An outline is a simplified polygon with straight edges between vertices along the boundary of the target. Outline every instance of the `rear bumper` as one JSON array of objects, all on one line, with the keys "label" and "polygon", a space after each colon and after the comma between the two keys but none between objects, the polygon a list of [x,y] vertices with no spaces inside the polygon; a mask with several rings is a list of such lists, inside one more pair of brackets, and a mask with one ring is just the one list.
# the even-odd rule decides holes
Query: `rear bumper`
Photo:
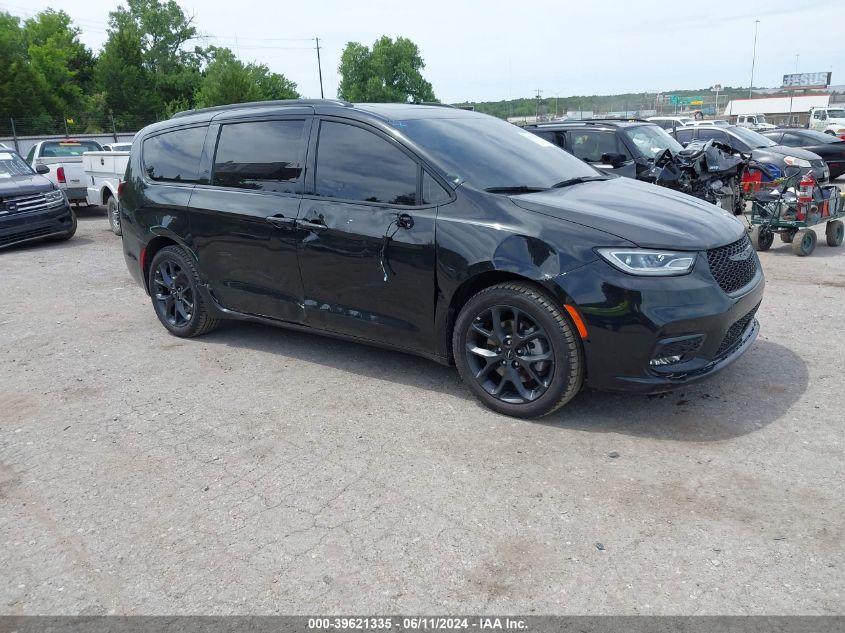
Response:
[{"label": "rear bumper", "polygon": [[[596,261],[556,280],[566,295],[573,301],[586,324],[587,338],[583,341],[587,368],[586,385],[602,390],[654,393],[699,381],[714,375],[732,363],[748,350],[759,332],[759,325],[754,317],[763,295],[765,282],[761,268],[746,286],[731,294],[724,292],[711,275],[706,256],[700,254],[693,271],[685,276],[656,278],[635,277],[621,272],[602,261]],[[656,364],[657,359],[675,358],[679,358],[665,364]]]},{"label": "rear bumper", "polygon": [[64,189],[66,195],[69,201],[74,202],[87,202],[87,187],[72,187]]},{"label": "rear bumper", "polygon": [[72,211],[66,202],[63,206],[31,213],[22,213],[0,217],[0,249],[19,244],[65,234],[69,231],[72,225]]}]

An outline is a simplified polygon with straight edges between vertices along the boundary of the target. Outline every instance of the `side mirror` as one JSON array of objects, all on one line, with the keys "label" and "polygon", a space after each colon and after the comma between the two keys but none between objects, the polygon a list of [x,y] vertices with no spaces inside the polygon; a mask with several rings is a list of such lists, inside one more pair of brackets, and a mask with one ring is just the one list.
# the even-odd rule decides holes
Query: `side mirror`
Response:
[{"label": "side mirror", "polygon": [[603,153],[601,157],[602,163],[609,164],[615,169],[620,167],[626,162],[626,158],[623,154],[617,153]]},{"label": "side mirror", "polygon": [[50,172],[50,168],[46,165],[42,164],[37,164],[35,167],[36,174],[37,173],[42,175]]}]

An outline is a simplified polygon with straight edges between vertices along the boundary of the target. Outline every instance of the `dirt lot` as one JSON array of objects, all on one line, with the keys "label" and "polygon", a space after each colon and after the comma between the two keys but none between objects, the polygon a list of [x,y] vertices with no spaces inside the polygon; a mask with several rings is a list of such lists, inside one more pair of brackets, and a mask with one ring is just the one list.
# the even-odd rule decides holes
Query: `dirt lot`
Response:
[{"label": "dirt lot", "polygon": [[712,381],[660,398],[582,393],[571,405],[538,423],[495,416],[475,403],[452,369],[403,355],[269,327],[233,323],[198,341],[173,338],[158,324],[145,293],[128,277],[119,245],[101,210],[82,210],[78,235],[68,243],[41,244],[0,252],[0,614],[349,613],[440,613],[845,614],[845,541],[843,537],[845,486],[845,341],[845,250],[820,245],[812,258],[797,258],[778,242],[761,257],[769,283],[760,314],[762,335],[747,356]]}]

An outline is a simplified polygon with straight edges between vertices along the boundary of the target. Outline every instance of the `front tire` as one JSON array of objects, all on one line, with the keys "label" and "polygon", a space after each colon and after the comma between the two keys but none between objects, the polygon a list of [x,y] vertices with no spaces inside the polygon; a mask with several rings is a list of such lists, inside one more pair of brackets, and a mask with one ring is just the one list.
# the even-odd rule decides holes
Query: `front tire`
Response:
[{"label": "front tire", "polygon": [[808,256],[812,254],[816,246],[817,237],[815,231],[806,228],[798,231],[796,234],[791,246],[794,254],[801,257]]},{"label": "front tire", "polygon": [[827,223],[826,228],[826,242],[828,246],[837,247],[841,245],[845,236],[845,224],[840,220],[832,220]]},{"label": "front tire", "polygon": [[774,238],[774,232],[769,227],[762,225],[754,225],[749,236],[752,243],[756,251],[766,251],[772,246]]},{"label": "front tire", "polygon": [[203,335],[216,327],[219,322],[211,316],[200,288],[200,278],[193,261],[183,249],[177,246],[168,246],[157,252],[150,265],[148,284],[150,296],[157,316],[166,329],[176,336],[187,338]]},{"label": "front tire", "polygon": [[119,206],[117,199],[113,196],[109,196],[107,203],[107,211],[110,227],[113,233],[118,236],[122,236]]},{"label": "front tire", "polygon": [[584,370],[583,352],[575,328],[563,310],[541,290],[524,283],[505,283],[486,288],[470,298],[457,317],[452,340],[453,353],[459,374],[472,392],[485,406],[499,413],[522,418],[538,417],[549,414],[570,401],[578,392],[583,384]]}]

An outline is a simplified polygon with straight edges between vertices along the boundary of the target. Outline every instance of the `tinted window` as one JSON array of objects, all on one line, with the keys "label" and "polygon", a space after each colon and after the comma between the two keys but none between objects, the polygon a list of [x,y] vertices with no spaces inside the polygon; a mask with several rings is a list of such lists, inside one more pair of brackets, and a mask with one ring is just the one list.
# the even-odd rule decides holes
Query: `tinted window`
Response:
[{"label": "tinted window", "polygon": [[[800,147],[804,144],[804,140],[801,136],[794,134],[789,133],[785,133],[781,139],[780,144],[796,147]],[[778,141],[774,137],[773,140]]]},{"label": "tinted window", "polygon": [[355,126],[331,122],[321,122],[316,169],[316,195],[342,199],[403,205],[414,205],[416,201],[417,179],[417,164],[410,157],[386,140],[369,131]]},{"label": "tinted window", "polygon": [[444,118],[422,118],[392,122],[398,131],[429,152],[446,171],[448,180],[457,184],[465,181],[480,189],[515,186],[549,187],[558,182],[572,177],[601,175],[599,171],[587,165],[548,141],[499,119],[479,114],[453,114],[454,118],[445,118],[449,114],[444,112]]},{"label": "tinted window", "polygon": [[818,144],[835,143],[841,140],[836,136],[813,130],[803,130],[799,133],[795,132],[790,133],[803,138],[807,145],[814,144]]},{"label": "tinted window", "polygon": [[43,143],[41,151],[41,157],[66,157],[81,156],[83,152],[94,151],[101,151],[102,147],[96,141],[63,141],[47,142]]},{"label": "tinted window", "polygon": [[451,201],[450,194],[446,192],[443,188],[434,178],[424,171],[423,173],[422,192],[423,204],[442,204]]},{"label": "tinted window", "polygon": [[582,160],[589,162],[598,163],[602,163],[602,155],[606,153],[619,153],[616,136],[613,131],[589,130],[569,131],[570,141],[570,147],[573,154]]},{"label": "tinted window", "polygon": [[688,129],[679,129],[675,132],[675,136],[679,143],[688,143],[692,140],[694,131],[693,127]]},{"label": "tinted window", "polygon": [[160,181],[187,182],[196,182],[197,178],[199,162],[206,134],[206,127],[175,130],[147,138],[143,143],[143,160],[144,168],[149,178]]},{"label": "tinted window", "polygon": [[268,121],[222,125],[216,152],[212,184],[220,186],[263,191],[286,193],[294,193],[302,172],[302,152],[305,121]]},{"label": "tinted window", "polygon": [[34,173],[32,169],[26,161],[16,153],[6,150],[0,149],[0,182],[3,179],[18,176],[28,176]]},{"label": "tinted window", "polygon": [[729,139],[726,133],[720,130],[705,128],[699,128],[698,138],[703,141],[712,140],[723,143],[730,144]]}]

